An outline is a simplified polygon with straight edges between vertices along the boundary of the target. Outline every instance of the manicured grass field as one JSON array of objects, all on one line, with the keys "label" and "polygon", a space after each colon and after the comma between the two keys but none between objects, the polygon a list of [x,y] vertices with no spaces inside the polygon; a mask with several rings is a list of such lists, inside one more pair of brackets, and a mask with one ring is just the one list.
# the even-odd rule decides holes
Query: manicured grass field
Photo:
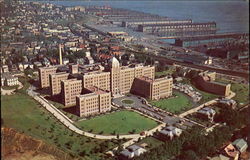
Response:
[{"label": "manicured grass field", "polygon": [[154,121],[148,118],[146,118],[135,112],[129,111],[119,111],[110,114],[104,115],[87,120],[76,122],[76,125],[82,128],[86,131],[91,131],[91,129],[93,133],[104,134],[104,135],[119,134],[139,133],[142,131],[151,129],[157,126],[157,122]]},{"label": "manicured grass field", "polygon": [[124,99],[123,101],[122,99],[122,103],[127,104],[133,104],[135,102],[133,101],[128,99]]},{"label": "manicured grass field", "polygon": [[27,95],[23,89],[17,93],[13,95],[7,96],[1,96],[1,122],[3,126],[13,128],[20,132],[24,132],[24,134],[29,135],[35,138],[40,139],[52,145],[58,146],[61,149],[67,152],[77,156],[80,154],[85,157],[82,159],[103,159],[104,153],[109,150],[115,147],[120,143],[125,142],[122,140],[116,141],[118,140],[99,140],[90,138],[76,134],[69,130],[48,112],[40,106],[40,104]]},{"label": "manicured grass field", "polygon": [[156,101],[152,101],[150,102],[151,104],[160,108],[176,114],[189,109],[193,107],[193,105],[191,101],[187,96],[182,93],[175,91],[174,90],[173,95],[177,97],[172,97],[164,99],[163,99]]}]

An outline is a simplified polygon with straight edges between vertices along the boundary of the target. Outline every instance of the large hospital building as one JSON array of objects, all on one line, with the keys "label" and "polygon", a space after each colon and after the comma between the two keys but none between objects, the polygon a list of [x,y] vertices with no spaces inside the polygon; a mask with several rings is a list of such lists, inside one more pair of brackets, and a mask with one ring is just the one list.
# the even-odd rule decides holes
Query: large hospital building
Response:
[{"label": "large hospital building", "polygon": [[[76,65],[63,66],[61,65],[39,68],[40,88],[49,88],[51,96],[60,95],[63,103],[66,106],[72,106],[76,105],[76,113],[80,116],[85,116],[105,112],[111,110],[111,96],[122,95],[130,92],[153,100],[168,97],[172,95],[172,89],[173,79],[170,77],[166,77],[155,79],[155,67],[153,66],[134,65],[126,66],[121,66],[118,60],[114,56],[106,67],[98,67],[88,66],[84,70]],[[98,68],[94,70],[93,68]]]}]

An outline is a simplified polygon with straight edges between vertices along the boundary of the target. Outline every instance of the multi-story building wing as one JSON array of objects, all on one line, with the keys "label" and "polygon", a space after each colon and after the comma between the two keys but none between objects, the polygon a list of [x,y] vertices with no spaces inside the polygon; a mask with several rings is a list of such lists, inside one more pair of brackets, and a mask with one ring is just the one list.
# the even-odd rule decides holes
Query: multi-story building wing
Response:
[{"label": "multi-story building wing", "polygon": [[139,65],[141,66],[127,67],[120,67],[119,61],[115,58],[113,57],[110,62],[111,80],[111,90],[113,95],[116,94],[122,94],[129,93],[131,89],[133,82],[136,77],[140,77],[143,76],[148,77],[152,79],[154,78],[155,70],[154,66],[145,66]]},{"label": "multi-story building wing", "polygon": [[124,68],[126,69],[121,69],[120,72],[120,81],[119,90],[121,94],[129,93],[133,83],[135,76],[135,69],[133,68]]},{"label": "multi-story building wing", "polygon": [[172,91],[173,79],[169,77],[164,77],[162,78],[156,79],[151,83],[152,87],[151,96],[150,94],[150,99],[159,99],[168,97],[172,95]]},{"label": "multi-story building wing", "polygon": [[144,67],[143,68],[143,76],[146,77],[153,79],[154,79],[155,73],[155,67],[153,66],[146,66]]},{"label": "multi-story building wing", "polygon": [[83,88],[96,87],[97,87],[104,90],[110,91],[110,72],[101,72],[97,71],[99,72],[93,72],[87,73],[83,75]]},{"label": "multi-story building wing", "polygon": [[43,88],[50,87],[49,76],[51,74],[56,73],[58,66],[51,66],[49,67],[42,67],[38,69],[39,73],[40,87]]},{"label": "multi-story building wing", "polygon": [[76,96],[80,95],[82,92],[82,80],[73,79],[69,79],[67,80],[63,80],[61,81],[62,93],[62,100],[64,105],[67,106],[72,106],[76,104]]},{"label": "multi-story building wing", "polygon": [[154,100],[161,99],[159,98],[164,98],[168,97],[172,95],[172,91],[173,79],[169,77],[165,77],[153,80],[153,79],[146,77],[139,77],[141,78],[136,78],[133,84],[131,91],[132,93],[143,96],[143,97],[148,98]]},{"label": "multi-story building wing", "polygon": [[106,112],[110,110],[111,110],[111,93],[97,88],[96,87],[86,88],[85,92],[87,92],[87,94],[79,95],[76,97],[77,113],[80,116],[86,116],[99,113]]},{"label": "multi-story building wing", "polygon": [[49,75],[50,87],[51,85],[50,89],[51,93],[52,96],[57,95],[61,93],[61,81],[63,80],[67,80],[69,76],[69,73],[63,72],[57,72],[59,73],[54,73]]},{"label": "multi-story building wing", "polygon": [[117,59],[113,57],[110,62],[111,76],[111,90],[112,94],[116,94],[120,93],[120,65],[118,60]]}]

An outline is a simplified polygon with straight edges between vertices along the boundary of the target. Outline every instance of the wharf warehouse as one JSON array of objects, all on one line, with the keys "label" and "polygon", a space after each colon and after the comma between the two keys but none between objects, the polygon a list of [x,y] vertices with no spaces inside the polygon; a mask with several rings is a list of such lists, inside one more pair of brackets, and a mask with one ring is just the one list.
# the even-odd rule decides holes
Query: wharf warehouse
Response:
[{"label": "wharf warehouse", "polygon": [[[192,21],[188,22],[190,23],[171,23],[153,24],[144,24],[138,25],[138,31],[143,32],[150,33],[167,32],[175,32],[192,31],[201,31],[216,30],[216,24],[215,22],[197,23],[192,23]],[[177,20],[176,22],[178,22]]]},{"label": "wharf warehouse", "polygon": [[237,34],[225,34],[221,35],[217,35],[207,36],[191,37],[188,37],[175,39],[175,44],[176,46],[185,47],[196,47],[204,45],[215,45],[213,44],[219,45],[225,43],[227,41],[233,40],[239,37],[241,35]]},{"label": "wharf warehouse", "polygon": [[173,20],[166,18],[168,19],[154,20],[131,20],[123,21],[122,23],[122,27],[138,27],[138,25],[152,25],[167,24],[174,24],[176,23],[181,24],[185,24],[192,23],[192,20],[191,19],[187,20]]},{"label": "wharf warehouse", "polygon": [[[169,21],[170,19],[166,17],[159,17],[144,15],[139,16],[137,15],[126,15],[128,16],[113,17],[109,17],[111,23],[114,24],[121,25],[119,26],[125,27],[125,24],[122,24],[128,21],[132,21],[131,20],[136,22],[139,21],[137,22],[146,21]],[[137,25],[134,25],[130,26],[127,27],[136,27],[137,29]]]}]

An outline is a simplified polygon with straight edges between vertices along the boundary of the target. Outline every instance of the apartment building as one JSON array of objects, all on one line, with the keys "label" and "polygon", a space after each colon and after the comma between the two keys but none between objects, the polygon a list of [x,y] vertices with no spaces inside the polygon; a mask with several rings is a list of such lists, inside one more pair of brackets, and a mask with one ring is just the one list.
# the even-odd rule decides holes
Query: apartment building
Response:
[{"label": "apartment building", "polygon": [[73,79],[70,79],[66,80],[62,80],[61,82],[62,92],[61,96],[62,94],[62,100],[64,105],[67,106],[71,106],[76,105],[76,96],[80,95],[82,92],[82,80]]},{"label": "apartment building", "polygon": [[49,75],[55,73],[56,73],[57,69],[59,66],[51,66],[49,67],[43,67],[39,68],[38,72],[39,72],[40,88],[45,88],[50,86]]},{"label": "apartment building", "polygon": [[63,80],[67,80],[69,77],[69,73],[63,72],[59,72],[57,73],[53,73],[49,75],[50,86],[50,90],[51,96],[57,95],[61,93],[61,81]]},{"label": "apartment building", "polygon": [[146,77],[139,77],[141,78],[136,78],[133,84],[131,91],[133,93],[152,100],[157,100],[159,99],[168,97],[172,95],[172,91],[173,81],[172,77],[165,77],[157,79],[154,79],[156,80]]},{"label": "apartment building", "polygon": [[82,116],[86,116],[95,114],[100,113],[106,112],[111,110],[111,93],[103,90],[96,87],[92,87],[84,89],[86,94],[80,95],[79,95],[76,97],[77,115]]}]

